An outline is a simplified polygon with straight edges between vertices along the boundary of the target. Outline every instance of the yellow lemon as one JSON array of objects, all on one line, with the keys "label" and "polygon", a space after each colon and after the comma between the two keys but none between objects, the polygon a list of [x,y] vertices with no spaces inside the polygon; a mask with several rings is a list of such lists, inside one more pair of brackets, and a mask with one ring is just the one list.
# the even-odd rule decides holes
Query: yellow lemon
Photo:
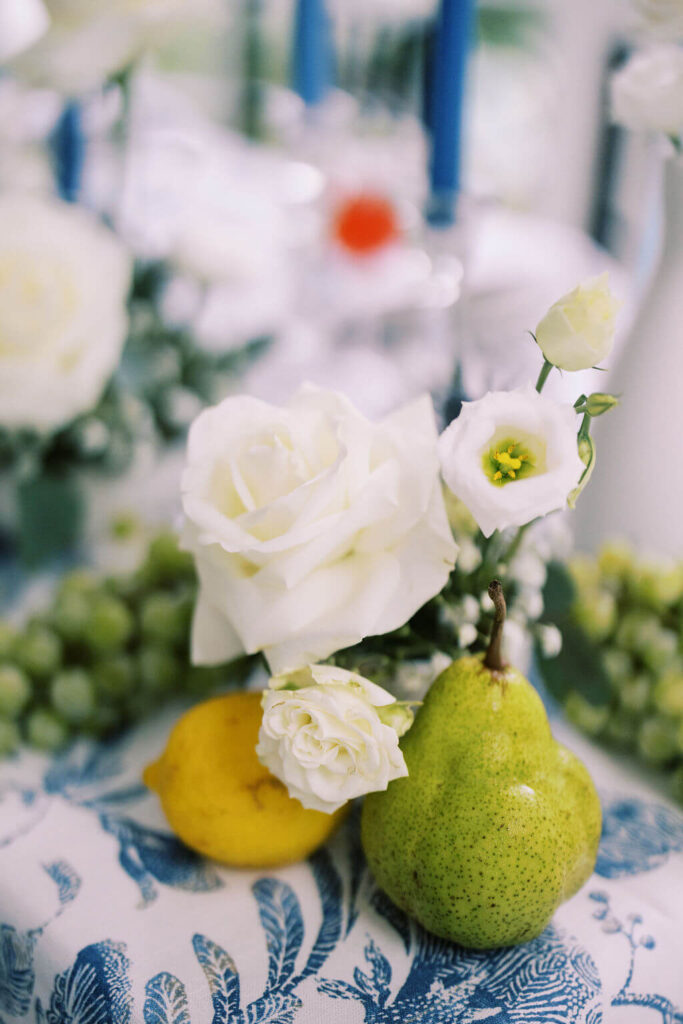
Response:
[{"label": "yellow lemon", "polygon": [[255,751],[262,714],[260,693],[250,692],[220,696],[197,705],[179,719],[172,731],[166,749],[160,758],[144,770],[145,785],[157,792],[171,828],[187,845],[207,856],[235,867],[269,867],[297,861],[306,857],[325,841],[345,815],[345,807],[331,815],[303,808],[299,801],[290,797],[285,786],[260,763]]}]

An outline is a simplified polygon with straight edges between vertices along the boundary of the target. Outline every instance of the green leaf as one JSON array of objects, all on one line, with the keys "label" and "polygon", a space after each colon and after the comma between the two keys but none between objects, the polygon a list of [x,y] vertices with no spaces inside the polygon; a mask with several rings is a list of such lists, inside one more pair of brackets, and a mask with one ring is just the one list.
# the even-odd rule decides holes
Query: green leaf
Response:
[{"label": "green leaf", "polygon": [[576,590],[574,582],[565,564],[558,562],[550,562],[547,567],[547,576],[543,594],[544,604],[544,611],[541,621],[557,624],[559,628],[569,614],[576,597]]},{"label": "green leaf", "polygon": [[610,682],[603,665],[599,648],[585,635],[582,630],[567,620],[563,620],[560,626],[563,637],[562,650],[555,658],[545,659],[539,648],[536,652],[539,669],[548,691],[563,704],[571,691],[579,693],[592,705],[603,706],[609,703],[611,698]]},{"label": "green leaf", "polygon": [[18,485],[17,498],[19,517],[19,551],[22,561],[29,566],[36,566],[75,548],[80,536],[83,519],[83,499],[74,477],[42,475],[24,480]]}]

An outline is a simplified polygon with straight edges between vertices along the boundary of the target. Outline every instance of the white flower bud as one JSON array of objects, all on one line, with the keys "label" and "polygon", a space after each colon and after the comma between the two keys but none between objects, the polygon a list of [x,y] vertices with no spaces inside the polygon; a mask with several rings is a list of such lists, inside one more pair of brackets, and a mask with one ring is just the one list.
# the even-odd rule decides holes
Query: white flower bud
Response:
[{"label": "white flower bud", "polygon": [[608,276],[607,273],[583,283],[554,303],[536,328],[536,340],[545,358],[555,366],[568,371],[576,371],[589,368],[601,362],[610,353],[614,339],[616,314],[620,305],[610,291],[608,285]]}]

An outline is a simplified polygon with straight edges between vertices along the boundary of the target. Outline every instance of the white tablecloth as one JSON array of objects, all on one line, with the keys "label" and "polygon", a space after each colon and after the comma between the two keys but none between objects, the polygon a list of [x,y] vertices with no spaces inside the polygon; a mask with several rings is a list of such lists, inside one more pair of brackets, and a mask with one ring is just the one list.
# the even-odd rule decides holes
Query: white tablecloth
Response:
[{"label": "white tablecloth", "polygon": [[98,747],[81,744],[53,762],[27,754],[0,769],[0,1020],[5,1024],[266,1024],[390,1024],[467,1024],[474,1022],[533,1024],[672,1024],[683,1021],[683,977],[679,938],[683,921],[683,815],[661,795],[571,734],[568,741],[590,765],[604,803],[604,830],[595,875],[558,913],[541,937],[521,947],[489,953],[467,951],[431,937],[397,911],[375,887],[362,859],[355,814],[329,844],[305,863],[265,873],[225,869],[193,855],[170,835],[155,798],[140,785],[140,768],[162,748],[173,716],[170,712],[119,741]]}]

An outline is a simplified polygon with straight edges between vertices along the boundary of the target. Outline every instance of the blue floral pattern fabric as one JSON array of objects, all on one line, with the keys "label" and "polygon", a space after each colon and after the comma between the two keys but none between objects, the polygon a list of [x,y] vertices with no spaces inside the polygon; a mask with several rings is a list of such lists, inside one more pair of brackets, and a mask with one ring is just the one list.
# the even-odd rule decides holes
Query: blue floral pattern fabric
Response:
[{"label": "blue floral pattern fabric", "polygon": [[595,874],[583,890],[561,908],[542,936],[520,947],[489,952],[466,950],[429,935],[394,906],[374,885],[360,850],[357,815],[352,815],[337,836],[305,864],[263,873],[230,870],[203,860],[171,836],[153,797],[140,784],[141,767],[163,746],[169,723],[162,720],[119,742],[97,746],[82,744],[50,763],[29,755],[3,766],[0,776],[0,1024],[339,1024],[350,1021],[372,1024],[628,1024],[683,1024],[683,984],[679,948],[683,908],[683,814],[663,797],[573,736],[567,740],[588,763],[602,794],[604,825]]}]

